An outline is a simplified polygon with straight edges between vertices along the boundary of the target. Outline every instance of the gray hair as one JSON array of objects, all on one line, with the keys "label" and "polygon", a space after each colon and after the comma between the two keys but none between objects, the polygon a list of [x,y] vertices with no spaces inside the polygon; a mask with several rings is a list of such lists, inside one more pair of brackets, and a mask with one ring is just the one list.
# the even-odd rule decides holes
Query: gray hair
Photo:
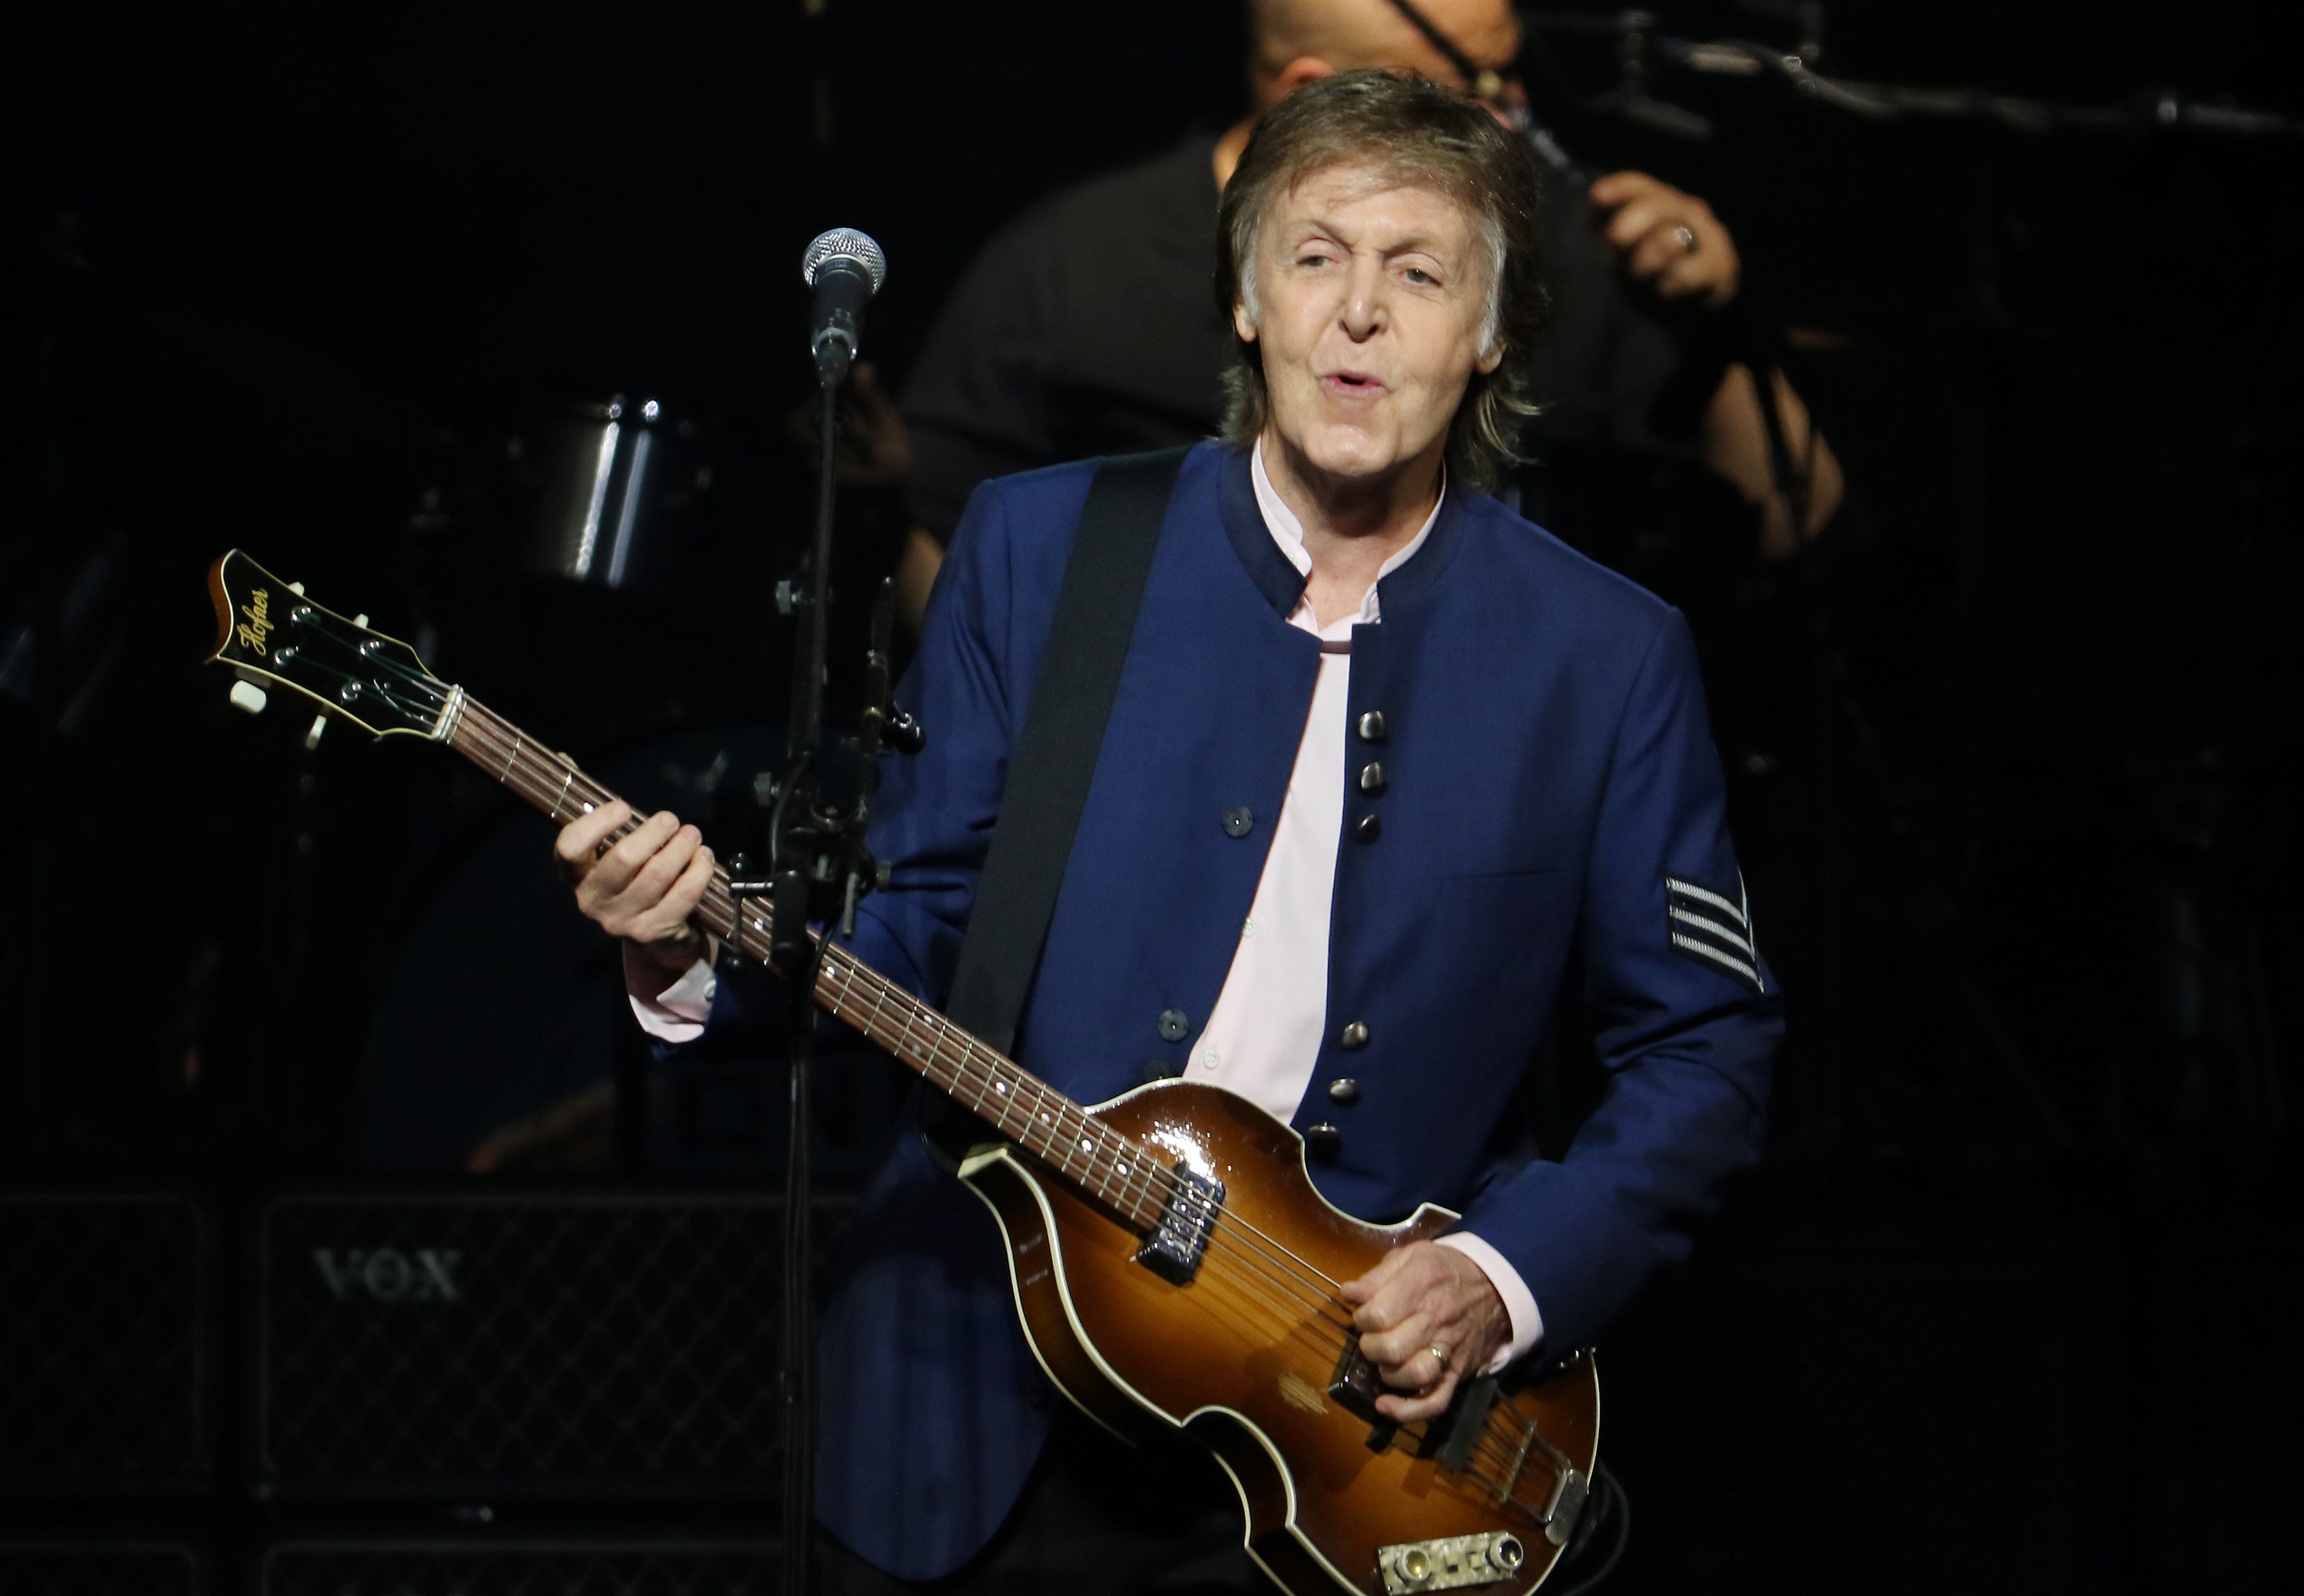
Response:
[{"label": "gray hair", "polygon": [[[1528,365],[1548,314],[1537,218],[1538,174],[1525,143],[1502,128],[1478,103],[1419,77],[1372,69],[1337,73],[1305,86],[1266,114],[1258,124],[1224,193],[1219,215],[1215,291],[1222,314],[1229,320],[1236,301],[1260,321],[1254,266],[1259,229],[1270,203],[1319,172],[1342,164],[1371,164],[1384,177],[1436,190],[1473,212],[1491,269],[1479,344],[1483,354],[1503,344],[1503,360],[1493,373],[1474,371],[1449,429],[1446,453],[1450,471],[1473,488],[1492,487],[1506,467],[1522,459],[1516,447],[1519,424],[1538,408],[1526,397]],[[1270,418],[1268,394],[1259,353],[1251,341],[1239,340],[1224,378],[1228,402],[1221,435],[1243,448],[1262,433]]]}]

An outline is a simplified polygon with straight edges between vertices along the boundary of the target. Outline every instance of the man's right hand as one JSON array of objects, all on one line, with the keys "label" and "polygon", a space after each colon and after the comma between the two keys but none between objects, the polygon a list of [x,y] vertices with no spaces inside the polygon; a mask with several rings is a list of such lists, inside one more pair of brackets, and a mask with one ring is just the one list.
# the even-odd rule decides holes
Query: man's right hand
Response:
[{"label": "man's right hand", "polygon": [[609,839],[633,817],[629,805],[615,800],[564,826],[555,843],[555,853],[563,876],[572,887],[580,911],[611,934],[623,938],[635,955],[662,972],[667,983],[687,970],[707,951],[707,938],[691,919],[713,877],[715,860],[696,826],[682,824],[669,811],[650,815],[620,840]]}]

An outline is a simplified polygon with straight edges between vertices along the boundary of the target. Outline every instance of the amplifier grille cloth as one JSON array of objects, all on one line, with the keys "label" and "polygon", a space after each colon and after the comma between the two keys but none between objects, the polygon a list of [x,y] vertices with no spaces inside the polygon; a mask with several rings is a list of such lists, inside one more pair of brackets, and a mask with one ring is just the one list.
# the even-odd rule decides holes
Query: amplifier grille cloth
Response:
[{"label": "amplifier grille cloth", "polygon": [[267,1474],[281,1486],[421,1491],[464,1487],[663,1490],[703,1485],[746,1492],[774,1488],[775,1461],[779,1205],[768,1198],[284,1198],[270,1208],[264,1226],[261,1449]]},{"label": "amplifier grille cloth", "polygon": [[202,1225],[190,1201],[172,1196],[0,1196],[0,1487],[50,1493],[197,1484],[205,1459],[199,1353]]}]

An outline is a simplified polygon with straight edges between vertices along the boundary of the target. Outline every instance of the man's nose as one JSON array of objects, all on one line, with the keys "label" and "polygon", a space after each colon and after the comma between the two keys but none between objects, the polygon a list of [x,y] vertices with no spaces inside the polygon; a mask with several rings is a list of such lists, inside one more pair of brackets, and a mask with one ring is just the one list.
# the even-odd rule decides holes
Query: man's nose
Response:
[{"label": "man's nose", "polygon": [[1366,259],[1355,261],[1341,317],[1343,327],[1355,342],[1364,341],[1381,329],[1388,315],[1385,294],[1385,280],[1381,261]]}]

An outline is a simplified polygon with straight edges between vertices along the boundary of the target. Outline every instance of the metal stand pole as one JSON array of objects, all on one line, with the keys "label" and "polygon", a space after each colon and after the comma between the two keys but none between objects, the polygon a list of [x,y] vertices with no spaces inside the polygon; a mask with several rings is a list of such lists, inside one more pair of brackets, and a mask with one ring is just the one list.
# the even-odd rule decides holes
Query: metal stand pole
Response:
[{"label": "metal stand pole", "polygon": [[843,896],[853,863],[825,855],[818,821],[837,417],[837,379],[823,382],[817,505],[805,599],[798,607],[789,745],[775,807],[772,963],[792,987],[787,1027],[788,1138],[784,1201],[782,1399],[784,1410],[783,1556],[786,1596],[806,1596],[811,1575],[815,1405],[813,1342],[809,1075],[813,1052],[814,989],[820,947],[808,933],[819,881],[829,874]]}]

